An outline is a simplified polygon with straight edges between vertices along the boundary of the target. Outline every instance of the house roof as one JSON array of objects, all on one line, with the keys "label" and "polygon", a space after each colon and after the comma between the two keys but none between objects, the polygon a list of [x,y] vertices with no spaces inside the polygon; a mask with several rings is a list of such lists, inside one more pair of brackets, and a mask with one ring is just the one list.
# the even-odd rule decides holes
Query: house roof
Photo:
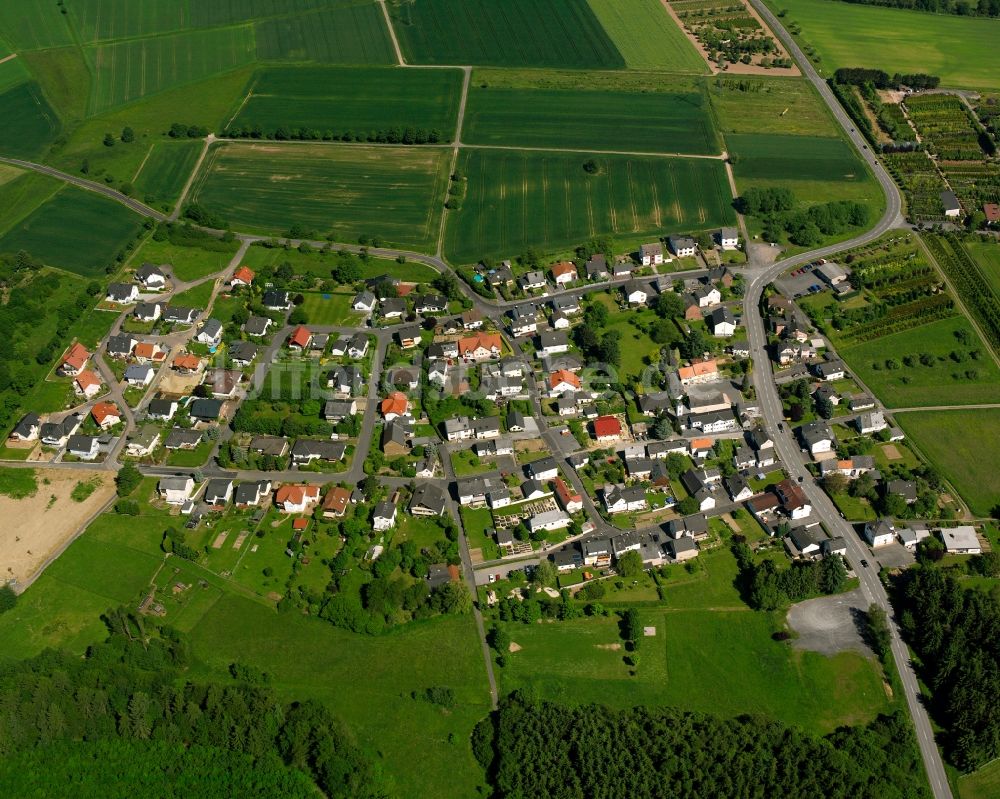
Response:
[{"label": "house roof", "polygon": [[192,418],[211,420],[217,419],[222,410],[223,402],[217,399],[200,398],[194,400],[189,407],[189,413]]},{"label": "house roof", "polygon": [[394,414],[399,415],[405,415],[408,409],[408,401],[406,395],[401,392],[393,392],[380,403],[380,410],[383,416]]},{"label": "house roof", "polygon": [[172,368],[195,371],[201,366],[201,359],[197,356],[189,353],[184,355],[179,355],[175,357],[172,363]]},{"label": "house roof", "polygon": [[619,436],[622,432],[621,424],[618,418],[614,416],[602,416],[593,421],[595,435],[600,438],[601,437]]},{"label": "house roof", "polygon": [[581,497],[575,490],[568,486],[566,482],[560,477],[556,477],[554,481],[555,489],[557,495],[564,506],[572,502],[578,502],[582,501]]},{"label": "house roof", "polygon": [[446,497],[443,491],[433,484],[424,483],[419,485],[414,492],[409,505],[411,509],[415,507],[424,508],[439,514],[444,511],[446,504]]},{"label": "house roof", "polygon": [[483,333],[477,335],[466,337],[459,340],[458,345],[460,356],[464,356],[481,348],[488,350],[496,350],[498,351],[502,349],[502,341],[499,333]]},{"label": "house roof", "polygon": [[233,279],[234,281],[238,280],[249,284],[254,280],[255,272],[246,266],[241,266],[233,273]]},{"label": "house roof", "polygon": [[351,494],[350,490],[337,486],[333,486],[327,493],[323,500],[322,507],[324,511],[332,511],[339,514],[344,512],[350,500]]},{"label": "house roof", "polygon": [[139,268],[135,270],[134,274],[135,278],[144,281],[153,276],[165,277],[164,273],[158,265],[148,262],[144,262]]},{"label": "house roof", "polygon": [[306,485],[286,484],[279,487],[275,495],[275,501],[279,504],[284,504],[288,503],[298,505],[302,504],[304,500],[318,498],[319,494],[319,485]]},{"label": "house roof", "polygon": [[312,336],[309,330],[305,326],[299,325],[292,333],[289,338],[289,344],[303,348],[307,347]]},{"label": "house roof", "polygon": [[251,361],[257,355],[258,349],[257,345],[250,342],[243,341],[239,341],[233,343],[229,348],[229,354],[232,359],[239,361]]},{"label": "house roof", "polygon": [[94,405],[91,410],[91,414],[97,424],[102,425],[108,418],[113,416],[121,419],[121,414],[115,403],[103,402],[99,402]]},{"label": "house roof", "polygon": [[199,431],[176,427],[171,429],[166,438],[164,444],[167,449],[179,448],[185,445],[196,445],[202,440],[202,435]]},{"label": "house roof", "polygon": [[92,386],[100,387],[101,383],[100,379],[91,370],[83,370],[75,379],[77,384],[83,391]]},{"label": "house roof", "polygon": [[549,379],[550,388],[555,388],[561,384],[566,383],[576,388],[581,388],[581,383],[579,377],[572,372],[562,369],[558,369],[550,374]]},{"label": "house roof", "polygon": [[90,356],[90,352],[78,342],[72,345],[66,353],[61,364],[67,365],[76,370],[81,369]]},{"label": "house roof", "polygon": [[717,374],[718,370],[717,363],[713,358],[707,361],[697,361],[686,367],[681,367],[678,371],[679,377],[683,380],[710,375]]},{"label": "house roof", "polygon": [[572,262],[566,261],[554,263],[550,270],[556,278],[564,275],[571,275],[575,276],[577,272],[576,266]]},{"label": "house roof", "polygon": [[703,438],[695,438],[691,440],[690,447],[692,451],[702,449],[711,449],[714,444],[713,439],[701,437]]},{"label": "house roof", "polygon": [[995,222],[1000,221],[1000,204],[994,203],[985,203],[983,206],[983,211],[986,218],[987,222]]},{"label": "house roof", "polygon": [[267,317],[257,316],[251,316],[243,326],[245,332],[252,335],[264,335],[272,323],[271,319]]},{"label": "house roof", "polygon": [[[160,350],[159,345],[153,342],[140,342],[135,345],[134,354],[137,358],[141,358],[150,359],[155,357]],[[196,366],[192,368],[198,368]]]}]

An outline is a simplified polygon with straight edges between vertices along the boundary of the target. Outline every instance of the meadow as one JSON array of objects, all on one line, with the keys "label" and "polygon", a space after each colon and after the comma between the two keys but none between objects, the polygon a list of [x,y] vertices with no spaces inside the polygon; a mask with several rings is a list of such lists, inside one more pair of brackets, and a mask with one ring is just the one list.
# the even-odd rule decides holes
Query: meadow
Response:
[{"label": "meadow", "polygon": [[0,127],[0,155],[31,159],[43,153],[60,130],[60,122],[35,81],[28,81],[15,86],[0,94],[0,119],[5,120]]},{"label": "meadow", "polygon": [[725,136],[732,134],[772,134],[828,137],[836,134],[837,128],[828,109],[810,83],[804,78],[733,75],[719,75],[707,81],[708,95],[715,112],[720,132]]},{"label": "meadow", "polygon": [[577,68],[620,68],[625,66],[625,60],[585,0],[562,0],[558,3],[539,3],[534,0],[510,0],[501,4],[490,0],[421,0],[417,3],[392,0],[389,6],[394,28],[407,62],[418,64],[487,65]]},{"label": "meadow", "polygon": [[638,243],[643,236],[657,236],[667,231],[703,230],[734,222],[730,194],[722,163],[708,160],[614,156],[594,156],[597,174],[587,174],[582,165],[589,157],[579,154],[476,150],[465,150],[460,160],[462,173],[468,178],[468,194],[461,210],[449,215],[446,238],[446,253],[455,262],[468,262],[484,256],[510,256],[531,247],[543,252],[574,246],[595,235],[613,235],[619,243]]},{"label": "meadow", "polygon": [[168,141],[155,142],[151,144],[148,154],[132,180],[136,195],[149,204],[160,203],[171,206],[179,197],[196,164],[202,149],[202,142],[187,140],[178,142]]},{"label": "meadow", "polygon": [[[973,404],[996,401],[1000,372],[989,355],[989,349],[977,336],[964,316],[955,316],[850,347],[838,347],[838,352],[858,376],[889,408]],[[902,365],[904,357],[926,353],[938,359],[932,366],[917,365],[910,367],[903,365],[898,369],[885,369],[886,360],[895,359]],[[979,349],[980,357],[976,360],[955,361],[950,354],[970,351]],[[961,344],[955,335],[961,331],[971,336],[975,343],[968,347]],[[975,370],[977,376],[972,380],[964,374],[969,370]]]},{"label": "meadow", "polygon": [[0,234],[4,233],[19,221],[23,219],[64,187],[63,182],[35,172],[27,172],[3,165],[5,177],[0,194]]},{"label": "meadow", "polygon": [[648,152],[678,152],[692,154],[716,154],[720,148],[705,94],[698,84],[684,80],[675,92],[666,81],[661,91],[587,90],[585,78],[578,85],[551,89],[545,84],[555,82],[544,72],[537,77],[540,85],[531,89],[505,87],[501,75],[494,86],[495,71],[476,71],[471,83],[463,126],[463,142],[472,144]]},{"label": "meadow", "polygon": [[324,233],[332,233],[338,241],[354,241],[364,234],[416,249],[435,249],[447,176],[449,152],[441,149],[400,148],[295,144],[291,145],[227,144],[212,149],[192,190],[191,198],[239,226],[248,226],[266,233],[284,234],[294,223]]},{"label": "meadow", "polygon": [[995,66],[996,43],[1000,40],[1000,20],[974,18],[816,0],[773,0],[767,4],[775,11],[788,10],[783,24],[798,23],[802,30],[797,40],[816,49],[824,73],[831,74],[836,68],[860,66],[885,69],[889,74],[922,72],[941,76],[942,85],[963,88],[997,88],[1000,84],[1000,75]]},{"label": "meadow", "polygon": [[257,56],[252,28],[234,27],[203,31],[199,30],[176,34],[95,45],[86,48],[86,55],[93,70],[94,80],[89,109],[92,114],[128,103],[163,90],[199,80],[253,62]]},{"label": "meadow", "polygon": [[[250,246],[242,262],[254,269],[279,265],[286,262],[291,264],[297,276],[329,279],[333,268],[337,265],[339,255],[336,251],[303,253],[295,249],[273,248],[258,246]],[[367,279],[388,275],[410,282],[421,283],[429,283],[438,273],[430,267],[418,262],[411,261],[401,264],[398,261],[370,256],[363,260],[359,258],[357,262],[361,279]]]},{"label": "meadow", "polygon": [[631,69],[660,69],[672,72],[685,72],[704,74],[707,70],[704,60],[666,11],[660,0],[588,0],[591,9],[625,60],[627,67]]},{"label": "meadow", "polygon": [[321,132],[330,131],[339,136],[351,130],[359,134],[396,127],[409,127],[440,130],[442,140],[450,140],[454,133],[462,84],[462,73],[457,70],[412,70],[371,67],[346,68],[330,67],[298,67],[294,68],[269,68],[256,73],[249,96],[227,127],[235,128],[260,126],[266,134],[280,127],[314,129]]},{"label": "meadow", "polygon": [[19,0],[19,2],[0,3],[0,28],[4,33],[4,39],[17,52],[28,50],[65,46],[74,44],[72,32],[65,16],[61,14],[57,5],[43,0]]},{"label": "meadow", "polygon": [[994,761],[971,774],[961,776],[957,783],[961,799],[991,799],[1000,794],[1000,761]]},{"label": "meadow", "polygon": [[1000,245],[993,239],[969,239],[963,241],[963,245],[979,266],[981,273],[990,285],[994,293],[1000,296]]},{"label": "meadow", "polygon": [[238,242],[232,242],[229,247],[214,249],[223,243],[213,244],[212,250],[203,249],[199,247],[175,245],[167,241],[160,241],[150,238],[140,248],[132,260],[134,267],[149,262],[156,264],[170,264],[177,279],[184,281],[195,280],[220,271],[226,267],[238,249]]},{"label": "meadow", "polygon": [[0,239],[0,251],[7,252],[26,250],[50,266],[58,267],[87,277],[103,275],[106,267],[113,265],[115,256],[137,233],[141,226],[141,219],[119,203],[77,188],[66,187],[5,233]]},{"label": "meadow", "polygon": [[957,490],[975,515],[982,517],[989,515],[1000,497],[1000,473],[991,454],[1000,452],[1000,409],[979,409],[918,412],[899,414],[896,420],[919,450],[932,462]]},{"label": "meadow", "polygon": [[374,1],[361,4],[356,3],[347,7],[324,8],[308,14],[264,20],[254,26],[258,59],[265,61],[274,60],[286,60],[357,64],[396,64],[396,57],[382,12]]}]

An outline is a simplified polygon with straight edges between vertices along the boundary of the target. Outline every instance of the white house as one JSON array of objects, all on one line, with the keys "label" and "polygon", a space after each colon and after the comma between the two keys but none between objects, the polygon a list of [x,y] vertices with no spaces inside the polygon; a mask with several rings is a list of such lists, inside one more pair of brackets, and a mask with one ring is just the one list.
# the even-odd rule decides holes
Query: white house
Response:
[{"label": "white house", "polygon": [[110,283],[106,296],[106,301],[111,303],[123,305],[135,302],[139,296],[139,291],[137,286],[133,284],[117,283]]},{"label": "white house", "polygon": [[646,286],[639,282],[635,281],[626,284],[623,290],[627,301],[630,305],[636,306],[645,305],[648,300],[648,291]]},{"label": "white house", "polygon": [[385,531],[393,528],[396,524],[397,512],[396,506],[392,503],[387,501],[381,501],[376,507],[373,514],[373,526],[376,531]]},{"label": "white house", "polygon": [[870,546],[876,548],[890,544],[894,542],[896,538],[896,529],[891,519],[883,518],[876,521],[867,522],[864,529],[864,535]]},{"label": "white house", "polygon": [[671,250],[677,257],[687,257],[695,255],[697,247],[696,241],[691,236],[669,236],[668,241]]},{"label": "white house", "polygon": [[716,235],[716,240],[722,250],[736,250],[739,246],[739,232],[737,228],[731,227],[724,227],[719,230]]},{"label": "white house", "polygon": [[944,210],[944,216],[951,218],[956,218],[961,216],[962,211],[961,206],[955,193],[949,190],[940,192],[940,197]]},{"label": "white house", "polygon": [[158,290],[163,288],[166,283],[166,276],[159,266],[151,263],[144,263],[140,268],[135,271],[133,276],[135,280],[146,288],[152,290]]},{"label": "white house", "polygon": [[154,378],[155,372],[151,366],[140,364],[133,364],[128,367],[124,374],[125,381],[130,385],[136,387],[144,387],[150,384]]},{"label": "white house", "polygon": [[980,554],[982,549],[974,528],[970,526],[960,526],[953,528],[941,529],[941,535],[946,551],[951,554]]},{"label": "white house", "polygon": [[528,522],[529,531],[533,534],[542,531],[552,531],[567,528],[571,523],[571,519],[566,513],[560,510],[551,510],[539,514],[531,518]]},{"label": "white house", "polygon": [[162,499],[169,504],[176,505],[180,505],[191,498],[194,488],[194,480],[189,476],[173,476],[161,478],[158,485],[158,490]]},{"label": "white house", "polygon": [[208,346],[216,346],[221,342],[223,331],[223,326],[218,320],[210,318],[204,322],[196,337],[197,341]]},{"label": "white house", "polygon": [[664,260],[662,244],[658,243],[644,244],[640,246],[640,260],[643,266],[650,266],[662,264]]}]

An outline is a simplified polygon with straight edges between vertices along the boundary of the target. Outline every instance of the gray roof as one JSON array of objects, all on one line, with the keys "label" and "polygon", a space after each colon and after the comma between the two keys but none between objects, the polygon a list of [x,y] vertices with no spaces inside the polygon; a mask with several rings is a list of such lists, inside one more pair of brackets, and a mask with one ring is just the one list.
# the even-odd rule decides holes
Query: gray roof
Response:
[{"label": "gray roof", "polygon": [[344,443],[325,440],[298,440],[292,448],[291,453],[293,458],[306,458],[313,456],[325,460],[339,460],[343,458],[347,447]]},{"label": "gray roof", "polygon": [[411,510],[415,507],[419,507],[440,514],[444,512],[446,505],[446,497],[443,491],[435,485],[428,483],[421,483],[415,490],[409,504]]},{"label": "gray roof", "polygon": [[144,364],[132,364],[125,369],[124,376],[125,380],[145,380],[148,375],[153,372],[152,367]]},{"label": "gray roof", "polygon": [[186,475],[177,475],[173,476],[168,476],[160,478],[158,485],[161,491],[170,490],[182,490],[186,488],[189,481],[193,481],[191,477]]},{"label": "gray roof", "polygon": [[197,318],[198,312],[192,308],[180,306],[169,306],[163,310],[163,317],[166,322],[180,322],[184,323],[191,322]]},{"label": "gray roof", "polygon": [[268,327],[272,324],[272,320],[267,317],[257,316],[251,316],[243,326],[244,331],[249,335],[262,335],[266,334]]},{"label": "gray roof", "polygon": [[133,294],[135,288],[132,284],[120,283],[111,283],[108,288],[106,297],[107,296],[117,300],[128,300]]},{"label": "gray roof", "polygon": [[209,480],[206,486],[204,494],[204,500],[209,501],[215,499],[224,500],[232,490],[233,484],[233,480],[224,478],[214,478]]},{"label": "gray roof", "polygon": [[107,342],[107,351],[110,353],[126,353],[130,352],[136,340],[131,335],[125,334],[110,336]]},{"label": "gray roof", "polygon": [[169,449],[178,448],[185,445],[189,446],[198,444],[202,439],[202,434],[198,431],[182,428],[174,428],[171,429],[163,445]]},{"label": "gray roof", "polygon": [[223,325],[218,319],[210,318],[204,322],[199,334],[208,336],[214,338],[222,333]]},{"label": "gray roof", "polygon": [[256,357],[258,350],[258,346],[250,342],[240,341],[233,343],[229,348],[229,355],[234,360],[247,362],[251,361]]},{"label": "gray roof", "polygon": [[190,403],[189,409],[189,413],[192,418],[210,420],[214,420],[218,418],[223,406],[223,401],[216,399],[199,398]]},{"label": "gray roof", "polygon": [[146,262],[139,269],[135,270],[134,274],[137,279],[144,281],[150,277],[156,275],[161,277],[165,277],[164,273],[158,265],[152,263]]},{"label": "gray roof", "polygon": [[92,451],[94,444],[97,440],[95,436],[79,435],[73,435],[69,437],[67,444],[67,450],[70,452],[88,452]]},{"label": "gray roof", "polygon": [[34,413],[29,413],[24,415],[15,427],[13,432],[23,437],[31,435],[32,429],[40,425],[40,417]]},{"label": "gray roof", "polygon": [[266,487],[269,481],[264,480],[260,481],[248,481],[240,483],[236,488],[233,499],[236,504],[247,504],[258,499],[260,493],[262,488]]}]

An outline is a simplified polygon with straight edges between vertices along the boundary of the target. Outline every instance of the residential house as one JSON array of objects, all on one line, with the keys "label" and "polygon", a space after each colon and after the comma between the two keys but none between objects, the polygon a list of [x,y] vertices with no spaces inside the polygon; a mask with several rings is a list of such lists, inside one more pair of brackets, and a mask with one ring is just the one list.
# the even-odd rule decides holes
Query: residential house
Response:
[{"label": "residential house", "polygon": [[334,486],[328,490],[324,497],[321,505],[324,518],[339,518],[344,516],[348,505],[350,501],[351,491],[339,486]]},{"label": "residential house", "polygon": [[353,365],[346,366],[335,366],[326,376],[327,387],[331,389],[338,394],[350,396],[360,395],[363,381],[363,377],[359,368]]},{"label": "residential house", "polygon": [[888,482],[886,486],[887,494],[899,496],[908,504],[914,504],[918,498],[917,484],[913,481],[896,479]]},{"label": "residential house", "polygon": [[413,436],[412,423],[407,417],[398,417],[384,425],[381,436],[380,446],[384,454],[389,458],[401,457],[409,454],[411,447],[411,440]]},{"label": "residential house", "polygon": [[961,216],[962,212],[962,208],[956,195],[953,191],[946,190],[939,193],[940,198],[943,208],[945,217],[952,218],[957,218]]},{"label": "residential house", "polygon": [[420,344],[422,333],[421,328],[417,325],[407,325],[396,330],[395,336],[399,344],[402,349],[410,349],[414,348]]},{"label": "residential house", "polygon": [[386,421],[391,421],[396,418],[402,416],[407,416],[409,413],[409,401],[404,393],[396,391],[389,394],[380,404],[380,411]]},{"label": "residential house", "polygon": [[709,285],[702,285],[695,289],[691,294],[698,304],[699,309],[709,308],[719,304],[721,301],[721,294],[715,286]]},{"label": "residential house", "polygon": [[536,500],[550,496],[551,494],[539,479],[528,479],[522,484],[520,488],[523,500],[528,501]]},{"label": "residential house", "polygon": [[713,451],[714,443],[713,439],[700,437],[691,439],[689,445],[690,450],[689,454],[696,460],[703,460],[711,455]]},{"label": "residential house", "polygon": [[170,430],[164,442],[164,448],[168,450],[194,450],[202,441],[202,433],[196,430],[175,427]]},{"label": "residential house", "polygon": [[823,542],[828,539],[820,526],[811,527],[799,526],[790,531],[789,535],[785,539],[785,544],[792,557],[813,558],[821,555]]},{"label": "residential house", "polygon": [[359,312],[370,314],[375,308],[378,302],[377,298],[372,291],[364,290],[354,296],[352,303],[352,309]]},{"label": "residential house", "polygon": [[193,324],[199,315],[199,311],[193,308],[178,306],[167,306],[163,312],[163,320],[168,323],[172,324],[189,325]]},{"label": "residential house", "polygon": [[607,261],[605,256],[600,253],[596,253],[585,263],[585,270],[586,278],[592,281],[608,279],[609,274]]},{"label": "residential house", "polygon": [[697,245],[695,239],[689,236],[673,235],[668,238],[668,243],[671,250],[677,257],[689,257],[696,255]]},{"label": "residential house", "polygon": [[91,355],[91,353],[78,342],[72,345],[67,351],[63,357],[59,367],[58,366],[57,373],[63,376],[77,376],[83,371]]},{"label": "residential house", "polygon": [[176,505],[181,505],[192,497],[195,485],[193,479],[189,476],[179,476],[164,477],[159,480],[158,489],[160,496],[167,504]]},{"label": "residential house", "polygon": [[572,488],[560,477],[556,477],[553,482],[556,496],[565,511],[570,514],[576,513],[583,510],[583,505],[582,498],[578,492]]},{"label": "residential house", "polygon": [[573,316],[583,312],[578,298],[572,294],[564,294],[566,295],[556,296],[549,302],[554,312],[563,314],[567,316]]},{"label": "residential house", "polygon": [[786,513],[793,519],[802,519],[808,517],[811,513],[811,506],[802,487],[796,482],[790,479],[786,479],[774,485],[774,491],[777,495]]},{"label": "residential house", "polygon": [[576,267],[572,262],[566,261],[555,263],[551,268],[551,270],[555,284],[559,287],[563,287],[577,280],[578,276]]},{"label": "residential house", "polygon": [[186,353],[176,356],[171,363],[170,368],[179,373],[185,375],[189,375],[194,374],[200,371],[203,365],[202,359],[192,353]]},{"label": "residential house", "polygon": [[553,457],[548,456],[541,459],[528,463],[525,467],[525,471],[528,477],[539,480],[548,480],[553,479],[559,475],[557,462]]},{"label": "residential house", "polygon": [[143,265],[132,274],[135,281],[141,284],[148,290],[159,290],[166,286],[166,275],[160,267],[149,262],[141,264]]},{"label": "residential house", "polygon": [[894,542],[896,538],[896,530],[892,519],[882,518],[875,521],[870,521],[865,524],[864,531],[864,536],[871,547],[876,548],[888,545]]},{"label": "residential house", "polygon": [[550,325],[555,330],[568,330],[572,324],[569,319],[565,314],[560,311],[555,311],[550,319]]},{"label": "residential house", "polygon": [[733,432],[740,426],[730,410],[688,415],[687,420],[687,426],[691,429],[699,430],[705,433]]},{"label": "residential house", "polygon": [[638,512],[646,509],[648,503],[645,490],[640,486],[632,487],[614,486],[606,485],[603,490],[602,497],[606,510],[612,514],[627,512]]},{"label": "residential house", "polygon": [[860,413],[855,420],[855,424],[860,434],[870,434],[879,432],[889,427],[884,417],[884,413],[879,410],[873,410]]},{"label": "residential house", "polygon": [[383,320],[398,320],[403,318],[407,310],[407,305],[405,299],[394,297],[389,297],[381,300],[379,308],[379,313]]},{"label": "residential house", "polygon": [[537,308],[533,305],[528,305],[514,306],[508,313],[510,320],[509,327],[513,336],[518,337],[535,334],[537,330]]},{"label": "residential house", "polygon": [[213,397],[217,399],[231,399],[235,397],[243,377],[242,372],[238,369],[230,369],[217,368],[206,371],[202,382],[210,391]]},{"label": "residential house", "polygon": [[296,442],[291,451],[291,457],[293,465],[298,466],[309,465],[316,461],[337,462],[343,460],[346,450],[346,444],[334,441],[322,441],[301,439]]},{"label": "residential house", "polygon": [[96,424],[102,429],[108,429],[118,424],[122,421],[121,413],[118,408],[114,403],[106,402],[98,402],[91,409],[91,414]]},{"label": "residential house", "polygon": [[255,272],[246,266],[241,266],[235,270],[230,282],[231,287],[247,287],[251,286],[255,277]]},{"label": "residential house", "polygon": [[139,296],[138,288],[134,284],[118,283],[111,283],[108,288],[106,296],[106,301],[111,303],[123,305],[135,302]]},{"label": "residential house", "polygon": [[519,281],[520,288],[525,291],[543,290],[546,286],[546,279],[544,274],[540,271],[530,271],[521,277]]},{"label": "residential house", "polygon": [[360,360],[366,356],[369,348],[369,337],[362,333],[356,333],[349,339],[347,349],[347,356],[353,360]]},{"label": "residential house", "polygon": [[549,557],[555,566],[558,573],[565,574],[570,572],[583,566],[583,557],[577,543],[571,543],[550,554]]},{"label": "residential house", "polygon": [[563,331],[550,330],[541,332],[538,337],[539,343],[539,351],[545,356],[551,356],[568,352],[569,344],[567,334]]},{"label": "residential house", "polygon": [[154,322],[162,317],[163,307],[160,303],[139,302],[133,309],[133,315],[138,321],[146,323]]},{"label": "residential house", "polygon": [[642,544],[642,537],[638,532],[632,531],[628,531],[616,535],[611,538],[612,550],[616,559],[631,551],[640,551]]},{"label": "residential house", "polygon": [[631,458],[626,460],[625,465],[629,478],[633,480],[645,480],[650,478],[654,463],[652,460],[644,457]]},{"label": "residential house", "polygon": [[739,475],[732,475],[724,480],[726,490],[733,502],[744,502],[755,494],[743,477]]},{"label": "residential house", "polygon": [[248,447],[251,452],[260,455],[282,458],[287,455],[289,451],[289,443],[287,439],[281,436],[263,435],[256,435],[250,441]]},{"label": "residential house", "polygon": [[850,398],[848,405],[848,409],[853,413],[871,409],[875,407],[876,404],[874,399],[870,396],[866,395],[858,395]]},{"label": "residential house", "polygon": [[233,364],[238,367],[244,368],[250,365],[256,357],[258,353],[258,349],[257,345],[250,342],[242,341],[235,341],[228,349],[229,356]]},{"label": "residential house", "polygon": [[394,503],[387,501],[381,501],[375,507],[373,514],[373,526],[374,530],[382,532],[392,529],[395,526],[398,512]]},{"label": "residential house", "polygon": [[646,267],[658,265],[664,263],[663,247],[661,243],[658,242],[654,243],[644,244],[640,246],[639,259],[642,266]]},{"label": "residential house", "polygon": [[733,335],[736,329],[736,320],[733,314],[727,307],[723,306],[716,309],[709,315],[708,322],[715,337],[727,337]]},{"label": "residential house", "polygon": [[155,399],[150,401],[147,407],[147,414],[148,418],[160,420],[170,420],[176,412],[178,408],[178,404],[176,401],[163,399]]},{"label": "residential house", "polygon": [[797,431],[802,444],[814,457],[833,450],[835,439],[832,431],[828,423],[824,421],[814,421],[801,426]]},{"label": "residential house", "polygon": [[345,400],[330,400],[325,403],[323,415],[326,420],[335,423],[342,421],[347,418],[356,415],[358,410],[356,399],[347,399]]},{"label": "residential house", "polygon": [[229,503],[233,496],[234,486],[233,480],[225,478],[214,478],[207,481],[205,489],[202,499],[208,505],[212,507],[222,507]]},{"label": "residential house", "polygon": [[620,420],[614,416],[607,415],[599,417],[593,421],[593,431],[595,440],[600,443],[604,443],[617,440],[622,437],[623,431]]},{"label": "residential house", "polygon": [[941,530],[941,538],[947,554],[982,554],[982,545],[973,526],[960,526],[952,528],[945,528]]},{"label": "residential house", "polygon": [[70,436],[76,432],[84,419],[81,415],[74,413],[68,415],[58,422],[50,421],[39,425],[39,437],[43,445],[51,447],[60,447],[64,445]]},{"label": "residential house", "polygon": [[838,555],[842,557],[846,557],[847,551],[847,545],[844,538],[838,536],[833,538],[829,538],[822,541],[820,545],[822,556]]},{"label": "residential house", "polygon": [[389,381],[392,386],[402,391],[415,391],[419,386],[419,373],[416,368],[410,367],[393,369],[388,374]]},{"label": "residential house", "polygon": [[582,543],[584,565],[600,568],[611,566],[612,554],[612,546],[610,538],[607,537],[591,538]]},{"label": "residential house", "polygon": [[275,504],[283,511],[289,513],[304,513],[319,502],[320,494],[320,487],[316,485],[283,484],[275,493]]},{"label": "residential house", "polygon": [[733,227],[724,227],[719,230],[714,237],[718,246],[725,251],[738,249],[739,245],[739,232],[737,228]]},{"label": "residential house", "polygon": [[572,522],[571,518],[564,512],[560,510],[550,510],[538,514],[532,517],[528,521],[529,532],[533,535],[539,532],[549,532],[569,527]]},{"label": "residential house", "polygon": [[32,441],[38,438],[41,425],[39,416],[34,413],[28,413],[22,417],[9,435],[9,439],[16,441]]},{"label": "residential house", "polygon": [[678,369],[678,374],[681,384],[685,387],[718,380],[719,376],[717,362],[713,359],[700,361],[692,362],[690,366],[682,367]]},{"label": "residential house", "polygon": [[502,350],[502,341],[499,333],[483,333],[459,339],[458,344],[459,354],[463,359],[477,361],[500,358]]},{"label": "residential house", "polygon": [[432,295],[417,296],[414,300],[414,312],[422,315],[446,313],[448,309],[448,302],[446,298],[440,295]]},{"label": "residential house", "polygon": [[93,372],[89,370],[83,370],[74,378],[74,390],[77,395],[82,396],[86,399],[90,399],[101,393],[101,388],[102,384],[100,378]]},{"label": "residential house", "polygon": [[249,336],[258,337],[262,337],[267,335],[273,322],[270,318],[259,316],[252,316],[243,324],[243,331]]},{"label": "residential house", "polygon": [[158,363],[163,361],[166,356],[166,352],[157,342],[140,342],[135,345],[133,353],[135,359],[139,364],[148,363]]},{"label": "residential house", "polygon": [[208,318],[202,325],[195,338],[198,342],[210,347],[215,347],[219,345],[222,339],[223,331],[223,325],[219,320],[212,318]]},{"label": "residential house", "polygon": [[581,382],[578,376],[567,370],[560,369],[553,372],[549,375],[549,397],[558,397],[567,393],[574,393],[581,390]]},{"label": "residential house", "polygon": [[448,361],[442,358],[430,360],[427,367],[427,376],[428,382],[433,383],[442,388],[447,381],[449,369]]},{"label": "residential house", "polygon": [[630,306],[642,306],[646,305],[649,297],[649,285],[635,280],[627,282],[623,287],[623,292],[626,300]]},{"label": "residential house", "polygon": [[106,347],[106,351],[110,357],[118,359],[129,357],[132,353],[133,349],[136,345],[136,340],[127,334],[109,336]]},{"label": "residential house", "polygon": [[78,435],[73,435],[69,437],[66,446],[66,454],[81,459],[79,460],[90,461],[95,460],[100,451],[100,446],[98,438],[94,436]]},{"label": "residential house", "polygon": [[272,289],[264,292],[262,299],[262,303],[265,308],[276,311],[286,311],[292,308],[291,296],[289,292],[281,290]]},{"label": "residential house", "polygon": [[304,325],[299,325],[293,331],[289,337],[288,342],[289,349],[295,349],[301,351],[305,350],[309,345],[312,339],[312,334]]},{"label": "residential house", "polygon": [[815,375],[825,381],[833,381],[843,379],[846,373],[846,368],[844,362],[838,358],[832,358],[813,365],[813,371]]},{"label": "residential house", "polygon": [[132,457],[146,457],[152,454],[155,450],[159,443],[160,437],[160,432],[158,428],[153,425],[146,425],[130,436],[126,444],[125,450],[125,454]]},{"label": "residential house", "polygon": [[223,401],[218,399],[199,398],[192,401],[188,408],[191,419],[196,421],[213,422],[218,420],[223,408]]},{"label": "residential house", "polygon": [[635,269],[635,264],[631,259],[625,258],[621,258],[616,260],[612,267],[611,274],[613,278],[618,279],[626,278],[630,277]]},{"label": "residential house", "polygon": [[850,479],[854,479],[865,473],[875,471],[875,461],[873,456],[856,455],[845,459],[827,459],[820,461],[819,466],[820,475],[824,477],[833,473],[840,474]]}]

